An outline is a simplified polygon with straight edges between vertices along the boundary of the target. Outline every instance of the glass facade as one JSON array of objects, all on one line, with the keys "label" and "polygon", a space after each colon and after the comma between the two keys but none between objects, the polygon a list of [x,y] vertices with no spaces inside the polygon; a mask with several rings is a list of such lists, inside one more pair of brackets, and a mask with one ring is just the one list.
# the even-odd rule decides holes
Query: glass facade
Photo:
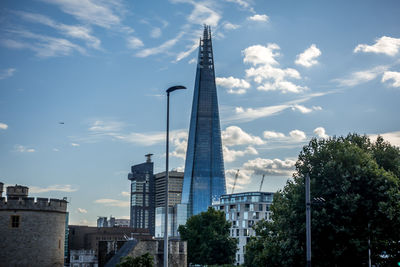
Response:
[{"label": "glass facade", "polygon": [[214,201],[218,201],[221,195],[226,193],[224,168],[219,115],[217,93],[215,81],[215,76],[213,54],[210,28],[205,26],[203,37],[200,42],[192,109],[186,158],[182,198],[182,203],[188,204],[188,216],[195,215],[206,210]]},{"label": "glass facade", "polygon": [[150,157],[148,157],[148,160],[144,163],[132,166],[131,169],[131,173],[128,174],[128,179],[131,180],[130,222],[130,226],[136,228],[142,228],[149,229],[151,234],[154,235],[155,227],[155,184],[153,172],[153,162],[150,161]]}]

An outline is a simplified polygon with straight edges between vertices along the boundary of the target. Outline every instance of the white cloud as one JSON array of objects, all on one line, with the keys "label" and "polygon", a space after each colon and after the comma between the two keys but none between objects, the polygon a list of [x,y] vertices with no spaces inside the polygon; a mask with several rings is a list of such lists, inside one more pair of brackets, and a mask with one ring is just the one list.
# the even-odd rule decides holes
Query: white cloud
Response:
[{"label": "white cloud", "polygon": [[294,171],[295,161],[290,159],[281,160],[279,159],[269,159],[257,158],[253,160],[250,160],[243,164],[243,169],[250,171],[252,171],[254,175],[261,175],[263,174],[273,176],[291,176]]},{"label": "white cloud", "polygon": [[336,79],[332,80],[335,81],[339,83],[339,85],[344,86],[354,86],[370,81],[374,79],[379,75],[385,72],[388,68],[387,66],[378,66],[371,69],[360,71],[354,72],[347,78]]},{"label": "white cloud", "polygon": [[193,64],[196,63],[197,59],[196,61],[196,58],[193,58],[188,61],[189,64]]},{"label": "white cloud", "polygon": [[40,14],[20,11],[16,12],[15,13],[24,19],[36,23],[40,23],[58,30],[63,34],[70,37],[86,41],[87,45],[91,47],[96,49],[100,49],[101,42],[98,38],[94,37],[91,33],[91,29],[89,27],[80,25],[68,25],[59,23],[48,17]]},{"label": "white cloud", "polygon": [[79,147],[81,145],[76,143],[71,143],[71,146],[75,147]]},{"label": "white cloud", "polygon": [[228,146],[223,146],[223,150],[224,160],[226,162],[231,162],[235,161],[237,157],[242,157],[246,155],[258,155],[258,151],[253,147],[249,146],[244,150],[232,150],[227,147]]},{"label": "white cloud", "polygon": [[154,27],[150,33],[150,36],[153,38],[158,38],[160,37],[162,33],[160,28],[156,27],[155,28]]},{"label": "white cloud", "polygon": [[99,204],[106,205],[104,206],[121,207],[128,207],[130,206],[130,202],[129,201],[125,201],[112,199],[108,199],[104,198],[105,199],[99,199],[94,201],[94,203]]},{"label": "white cloud", "polygon": [[121,195],[125,197],[130,197],[131,194],[129,193],[131,192],[123,191],[122,190]]},{"label": "white cloud", "polygon": [[[380,133],[379,135],[383,137],[385,141],[387,141],[392,145],[399,147],[400,147],[400,131],[393,131],[395,132]],[[370,134],[369,137],[373,140],[375,141],[378,136],[378,134]]]},{"label": "white cloud", "polygon": [[[251,183],[251,177],[256,175],[257,176],[263,175],[272,176],[282,176],[291,177],[295,170],[295,160],[289,159],[282,160],[280,159],[271,159],[257,158],[255,159],[249,160],[242,165],[239,169],[238,177],[236,181],[235,189],[244,189],[247,184]],[[237,171],[237,169],[229,169],[225,171],[227,187],[231,189],[227,191],[233,190],[232,189]]]},{"label": "white cloud", "polygon": [[136,49],[144,46],[143,42],[138,38],[136,37],[132,37],[132,36],[127,38],[127,46],[132,49]]},{"label": "white cloud", "polygon": [[26,153],[30,153],[35,152],[35,149],[26,147],[22,145],[15,145],[15,151],[23,153],[28,152]]},{"label": "white cloud", "polygon": [[277,44],[273,43],[269,43],[266,47],[261,45],[256,45],[248,47],[241,52],[244,54],[244,63],[249,63],[253,65],[262,64],[274,65],[278,65],[279,64],[275,59],[276,56],[279,56],[279,52],[275,52],[275,50],[279,50],[280,48]]},{"label": "white cloud", "polygon": [[322,107],[318,106],[314,106],[311,108],[306,107],[302,105],[296,104],[292,106],[292,110],[297,110],[302,113],[305,114],[313,112],[311,111],[322,110]]},{"label": "white cloud", "polygon": [[382,77],[382,80],[380,81],[385,82],[390,80],[394,80],[393,81],[390,85],[390,86],[395,87],[400,87],[400,72],[389,71],[385,71]]},{"label": "white cloud", "polygon": [[112,132],[119,131],[122,129],[123,125],[123,123],[116,121],[108,121],[96,120],[93,124],[89,129],[89,131],[98,132]]},{"label": "white cloud", "polygon": [[325,129],[322,127],[317,127],[317,128],[313,130],[314,134],[316,134],[318,138],[323,138],[325,139],[329,137],[326,133]]},{"label": "white cloud", "polygon": [[79,208],[77,209],[78,213],[85,214],[87,213],[87,210],[82,208]]},{"label": "white cloud", "polygon": [[252,121],[259,118],[271,116],[279,114],[281,112],[286,109],[290,107],[290,105],[273,105],[275,106],[271,106],[256,108],[247,108],[245,109],[241,107],[237,107],[236,110],[236,114],[231,117],[226,120],[228,121],[241,121],[243,122],[248,121]]},{"label": "white cloud", "polygon": [[311,46],[302,53],[298,55],[297,55],[295,63],[299,65],[301,65],[305,67],[310,67],[316,64],[318,64],[318,61],[315,59],[321,55],[321,51],[317,48],[315,44],[312,44]]},{"label": "white cloud", "polygon": [[290,132],[289,131],[289,136],[295,141],[303,141],[307,139],[306,135],[303,131],[299,130],[294,130]]},{"label": "white cloud", "polygon": [[186,155],[187,143],[188,136],[187,132],[180,132],[173,135],[172,134],[171,142],[174,147],[174,151],[169,154],[172,156],[180,158],[185,159]]},{"label": "white cloud", "polygon": [[8,129],[8,125],[4,123],[0,123],[0,129],[2,130],[4,130]]},{"label": "white cloud", "polygon": [[78,188],[75,188],[71,185],[68,184],[64,185],[52,185],[42,188],[43,187],[33,186],[29,186],[29,191],[32,193],[43,193],[56,191],[63,192],[73,192],[78,191]]},{"label": "white cloud", "polygon": [[9,69],[0,70],[0,80],[8,78],[12,76],[13,76],[14,72],[15,74],[16,69],[14,68],[7,68]]},{"label": "white cloud", "polygon": [[217,11],[213,10],[210,4],[212,3],[204,2],[201,3],[191,2],[193,4],[194,8],[192,12],[188,17],[187,20],[193,24],[201,25],[204,24],[212,26],[217,26],[221,16]]},{"label": "white cloud", "polygon": [[304,86],[297,85],[286,79],[301,79],[301,75],[296,69],[290,68],[285,69],[277,67],[279,64],[276,58],[280,54],[277,52],[280,48],[277,44],[271,43],[266,46],[259,45],[251,46],[243,50],[244,58],[244,63],[249,63],[254,66],[246,70],[246,77],[252,78],[257,84],[261,84],[257,88],[258,90],[267,91],[279,90],[283,93],[291,92],[294,93],[299,93],[309,89]]},{"label": "white cloud", "polygon": [[269,18],[267,15],[263,14],[256,14],[250,17],[248,17],[249,20],[254,21],[262,22],[266,22],[270,19]]},{"label": "white cloud", "polygon": [[121,134],[115,135],[115,138],[131,143],[140,144],[140,145],[149,146],[162,142],[165,140],[165,134],[164,132],[150,133],[139,133],[131,132],[133,133],[125,134]]},{"label": "white cloud", "polygon": [[[198,42],[199,42],[197,38],[196,40],[194,40],[192,45],[186,50],[179,53],[178,54],[175,60],[175,62],[177,62],[185,58],[191,54],[194,51],[198,48],[199,44]],[[188,62],[191,63],[195,63],[196,61],[196,59],[194,57],[193,59]]]},{"label": "white cloud", "polygon": [[55,152],[58,152],[60,150],[56,148],[53,148],[54,153]]},{"label": "white cloud", "polygon": [[[279,105],[267,106],[268,107],[251,108],[235,107],[235,113],[233,116],[229,117],[224,121],[228,122],[232,122],[237,121],[246,122],[255,120],[260,118],[272,116],[276,115],[287,109],[291,108],[294,111],[299,111],[304,114],[313,111],[318,111],[323,109],[319,106],[313,106],[311,109],[301,105],[295,104],[291,104],[293,101]],[[295,102],[302,102],[306,99],[302,99]]]},{"label": "white cloud", "polygon": [[[240,169],[237,178],[234,193],[238,189],[244,189],[245,185],[249,184],[251,181],[251,176],[253,172],[248,170]],[[225,171],[226,182],[229,193],[231,193],[237,171],[237,169],[229,169]]]},{"label": "white cloud", "polygon": [[225,22],[223,26],[225,30],[234,30],[239,28],[240,26],[236,24],[233,24],[229,22]]},{"label": "white cloud", "polygon": [[228,92],[228,93],[235,94],[244,94],[246,91],[246,89],[250,88],[250,85],[246,80],[235,78],[231,76],[226,78],[224,77],[217,77],[216,80],[216,84],[229,89]]},{"label": "white cloud", "polygon": [[147,48],[142,50],[137,53],[136,54],[137,57],[143,57],[141,58],[147,57],[153,55],[159,54],[165,52],[176,44],[182,36],[184,32],[180,32],[176,37],[165,42],[159,46],[151,48]]},{"label": "white cloud", "polygon": [[221,134],[223,143],[225,146],[246,145],[261,145],[265,143],[260,137],[249,134],[242,130],[240,127],[236,126],[228,126]]},{"label": "white cloud", "polygon": [[273,141],[271,140],[274,140],[280,142],[289,142],[293,143],[302,142],[306,140],[307,139],[306,135],[303,131],[299,130],[293,130],[289,132],[288,136],[287,137],[284,133],[272,131],[264,131],[263,135],[265,139]]},{"label": "white cloud", "polygon": [[[164,131],[162,132],[158,132],[138,133],[134,132],[126,134],[122,133],[110,133],[109,136],[129,143],[133,143],[138,145],[149,146],[153,145],[158,143],[165,142],[166,134]],[[172,140],[179,139],[177,140],[182,140],[183,136],[187,134],[186,130],[173,130],[175,131],[170,131],[170,137]]]},{"label": "white cloud", "polygon": [[400,47],[400,38],[395,38],[384,36],[380,38],[375,40],[377,42],[373,45],[361,44],[357,45],[355,49],[354,48],[354,53],[360,52],[381,53],[391,56],[395,56],[399,51]]},{"label": "white cloud", "polygon": [[9,30],[8,32],[25,39],[32,39],[37,42],[29,43],[23,41],[5,40],[2,41],[3,44],[10,48],[17,49],[29,49],[35,52],[38,57],[44,57],[67,56],[76,51],[82,54],[86,54],[86,50],[80,46],[73,43],[68,40],[61,38],[56,38],[43,35],[36,34],[28,31],[22,30]]},{"label": "white cloud", "polygon": [[267,139],[282,139],[286,137],[285,134],[279,132],[271,131],[264,131],[263,134],[264,138]]},{"label": "white cloud", "polygon": [[224,1],[235,3],[243,7],[244,8],[245,8],[249,7],[249,3],[247,1],[241,0],[226,0]]},{"label": "white cloud", "polygon": [[85,219],[83,219],[79,221],[79,225],[88,225],[89,223],[89,221]]},{"label": "white cloud", "polygon": [[119,1],[105,1],[83,0],[42,0],[51,4],[55,4],[59,6],[62,11],[73,16],[79,20],[84,22],[106,28],[110,28],[111,26],[115,26],[121,24],[121,19],[116,13],[121,7]]}]

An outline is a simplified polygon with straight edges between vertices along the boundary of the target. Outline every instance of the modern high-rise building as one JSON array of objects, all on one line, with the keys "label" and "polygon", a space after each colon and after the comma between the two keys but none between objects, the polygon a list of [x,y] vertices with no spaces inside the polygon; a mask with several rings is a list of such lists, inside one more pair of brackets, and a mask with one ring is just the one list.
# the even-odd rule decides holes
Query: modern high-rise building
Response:
[{"label": "modern high-rise building", "polygon": [[[178,236],[177,229],[180,224],[185,224],[186,220],[187,209],[187,205],[181,205],[181,200],[183,179],[184,173],[176,171],[169,171],[168,190],[168,230],[168,235],[174,237]],[[155,175],[156,191],[156,210],[155,212],[156,216],[155,223],[155,237],[164,237],[165,217],[165,192],[166,172],[162,172]],[[181,218],[184,217],[182,222]]]},{"label": "modern high-rise building", "polygon": [[[181,202],[182,188],[184,172],[171,171],[169,172],[168,187],[168,196],[169,206],[173,206],[176,204],[180,204]],[[165,191],[166,171],[159,173],[155,174],[156,193],[155,198],[155,208],[161,207],[165,207]]]},{"label": "modern high-rise building", "polygon": [[128,174],[128,179],[131,180],[130,222],[130,226],[134,228],[138,228],[149,229],[151,235],[154,235],[155,223],[155,184],[153,172],[154,170],[154,165],[151,159],[152,154],[146,154],[147,159],[146,162],[141,164],[135,165],[131,167],[131,173]]},{"label": "modern high-rise building", "polygon": [[196,215],[211,206],[213,201],[217,201],[226,191],[223,156],[217,94],[215,79],[214,62],[210,27],[205,25],[203,37],[200,41],[198,59],[191,116],[185,167],[184,179],[182,197],[182,203],[188,204],[188,216]]},{"label": "modern high-rise building", "polygon": [[230,235],[238,240],[238,249],[235,258],[236,264],[243,264],[244,262],[245,247],[251,236],[255,236],[255,231],[252,227],[259,221],[263,219],[269,221],[271,220],[271,213],[270,209],[273,199],[273,193],[269,192],[245,192],[241,193],[230,194],[221,196],[220,203],[214,203],[213,206],[216,210],[224,211],[226,216],[227,221],[231,222]]}]

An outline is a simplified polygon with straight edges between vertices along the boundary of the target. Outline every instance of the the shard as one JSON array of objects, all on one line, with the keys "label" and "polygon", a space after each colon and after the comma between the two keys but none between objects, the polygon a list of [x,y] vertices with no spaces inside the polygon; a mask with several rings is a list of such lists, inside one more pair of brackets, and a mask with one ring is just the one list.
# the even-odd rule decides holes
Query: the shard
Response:
[{"label": "the shard", "polygon": [[195,83],[187,150],[182,197],[182,203],[188,204],[188,217],[195,215],[206,210],[214,201],[218,201],[221,195],[226,194],[224,166],[218,105],[217,93],[215,79],[214,62],[210,27],[205,25],[203,37],[200,41],[198,59]]}]

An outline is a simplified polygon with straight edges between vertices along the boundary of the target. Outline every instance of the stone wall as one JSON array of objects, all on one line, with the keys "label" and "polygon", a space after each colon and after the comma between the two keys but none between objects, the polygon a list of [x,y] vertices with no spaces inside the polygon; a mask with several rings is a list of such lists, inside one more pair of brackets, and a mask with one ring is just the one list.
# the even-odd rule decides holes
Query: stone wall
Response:
[{"label": "stone wall", "polygon": [[[140,256],[146,253],[148,253],[152,255],[154,259],[155,266],[159,267],[163,267],[163,263],[164,247],[163,240],[141,240],[127,256],[131,256],[136,257]],[[168,266],[174,267],[177,266],[187,266],[187,244],[185,241],[175,240],[169,240],[169,262]]]},{"label": "stone wall", "polygon": [[[37,203],[31,197],[24,200],[10,200],[6,202],[3,197],[0,201],[0,265],[1,267],[28,266],[40,266],[44,267],[51,266],[63,266],[64,262],[64,241],[65,237],[66,201],[59,200],[38,199]],[[11,216],[19,216],[19,223],[18,227],[12,227],[11,220]]]}]

